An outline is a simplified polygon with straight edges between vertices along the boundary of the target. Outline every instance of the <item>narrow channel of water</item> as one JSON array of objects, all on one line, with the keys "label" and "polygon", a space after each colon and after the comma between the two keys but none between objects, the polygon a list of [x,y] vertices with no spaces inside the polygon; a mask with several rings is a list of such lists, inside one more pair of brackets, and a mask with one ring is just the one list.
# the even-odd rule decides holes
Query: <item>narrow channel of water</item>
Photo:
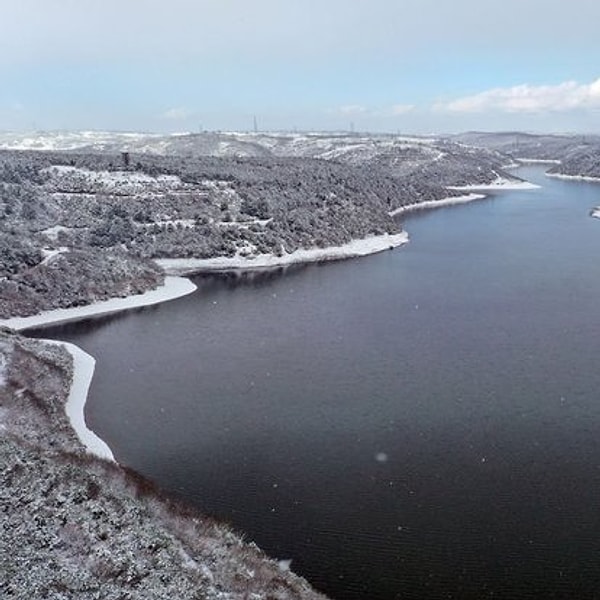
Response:
[{"label": "narrow channel of water", "polygon": [[505,192],[476,203],[415,214],[404,221],[412,240],[408,246],[372,257],[257,276],[196,278],[200,291],[180,300],[107,318],[43,330],[43,334],[77,343],[98,360],[86,417],[92,427],[113,449],[118,459],[191,501],[207,513],[232,523],[276,558],[292,559],[292,568],[336,599],[453,598],[593,598],[600,588],[600,318],[600,220],[589,218],[589,210],[600,203],[600,185],[545,179],[541,167],[527,167],[517,173],[544,186],[540,190]]}]

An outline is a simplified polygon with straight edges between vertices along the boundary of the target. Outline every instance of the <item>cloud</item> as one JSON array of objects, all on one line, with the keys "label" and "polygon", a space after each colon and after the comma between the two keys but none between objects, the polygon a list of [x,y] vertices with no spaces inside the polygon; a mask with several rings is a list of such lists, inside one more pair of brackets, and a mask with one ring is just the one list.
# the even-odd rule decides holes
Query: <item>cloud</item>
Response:
[{"label": "cloud", "polygon": [[404,115],[412,111],[416,108],[415,105],[409,104],[398,104],[382,108],[375,108],[357,104],[349,104],[338,107],[331,113],[347,117],[352,116],[374,117],[378,118],[385,117],[392,117]]},{"label": "cloud", "polygon": [[560,112],[582,109],[589,109],[600,108],[600,78],[589,84],[581,84],[574,81],[569,81],[554,85],[542,85],[538,86],[526,84],[505,88],[496,88],[473,95],[464,97],[445,103],[438,103],[433,106],[434,110],[443,112],[468,113],[479,113],[491,111],[497,111],[509,113],[527,113]]},{"label": "cloud", "polygon": [[339,106],[336,112],[342,115],[346,116],[359,115],[363,115],[370,111],[364,106],[356,104],[350,105]]},{"label": "cloud", "polygon": [[194,115],[190,110],[183,107],[174,107],[165,111],[161,116],[163,119],[172,120],[184,120]]},{"label": "cloud", "polygon": [[417,50],[427,51],[433,47],[452,48],[458,46],[495,48],[497,52],[506,52],[508,31],[511,48],[553,48],[557,46],[585,48],[590,58],[598,48],[597,24],[600,19],[600,3],[596,0],[508,0],[485,3],[485,10],[477,10],[475,0],[454,0],[450,2],[435,0],[354,0],[251,0],[84,0],[22,0],[10,2],[3,2],[0,24],[0,64],[64,62],[72,64],[92,59],[96,62],[170,60],[175,62],[220,59],[225,54],[231,61],[243,57],[247,60],[294,61],[322,64],[324,57],[368,56],[380,62],[382,56],[398,59],[417,58]]},{"label": "cloud", "polygon": [[398,116],[406,114],[414,110],[416,106],[409,104],[396,104],[391,107],[390,112],[392,116]]}]

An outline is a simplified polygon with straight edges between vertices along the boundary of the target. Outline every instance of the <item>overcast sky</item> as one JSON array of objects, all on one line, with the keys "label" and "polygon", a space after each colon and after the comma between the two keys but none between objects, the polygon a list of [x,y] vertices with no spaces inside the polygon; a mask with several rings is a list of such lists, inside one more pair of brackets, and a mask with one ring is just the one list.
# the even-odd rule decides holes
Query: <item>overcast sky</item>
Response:
[{"label": "overcast sky", "polygon": [[347,129],[417,133],[467,130],[600,131],[600,0],[18,0],[4,1],[0,19],[0,130],[77,129],[179,131],[252,129],[255,115],[260,129]]}]

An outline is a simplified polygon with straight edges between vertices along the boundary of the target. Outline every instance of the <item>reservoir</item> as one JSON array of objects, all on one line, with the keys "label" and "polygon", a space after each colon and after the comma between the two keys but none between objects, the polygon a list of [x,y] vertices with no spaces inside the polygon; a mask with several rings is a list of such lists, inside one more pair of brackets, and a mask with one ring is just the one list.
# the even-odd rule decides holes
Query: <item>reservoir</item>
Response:
[{"label": "reservoir", "polygon": [[407,246],[365,258],[258,274],[195,277],[198,292],[174,301],[109,317],[35,331],[35,335],[73,341],[98,359],[86,411],[88,423],[112,448],[116,458],[220,520],[226,521],[275,558],[292,561],[291,568],[336,600],[416,598],[593,598],[600,587],[600,221],[588,215],[600,202],[600,185],[546,178],[542,166],[519,168],[515,173],[543,187],[534,190],[501,192],[470,204],[409,214],[403,222],[412,240]]}]

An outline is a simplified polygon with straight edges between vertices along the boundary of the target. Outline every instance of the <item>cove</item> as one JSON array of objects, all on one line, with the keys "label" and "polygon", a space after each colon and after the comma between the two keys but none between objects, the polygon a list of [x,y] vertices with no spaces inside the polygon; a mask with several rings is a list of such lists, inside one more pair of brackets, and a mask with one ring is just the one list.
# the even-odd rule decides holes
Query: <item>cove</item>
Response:
[{"label": "cove", "polygon": [[537,190],[504,192],[470,204],[409,215],[403,220],[412,242],[403,248],[360,259],[254,275],[195,277],[198,292],[166,304],[32,333],[78,344],[98,360],[87,407],[88,425],[110,445],[117,459],[198,506],[204,513],[229,522],[275,558],[292,559],[292,568],[319,589],[336,599],[593,597],[600,587],[597,557],[600,550],[600,388],[598,299],[600,295],[600,220],[589,218],[589,210],[599,204],[600,185],[545,178],[541,167],[525,167],[516,174],[543,186]]}]

